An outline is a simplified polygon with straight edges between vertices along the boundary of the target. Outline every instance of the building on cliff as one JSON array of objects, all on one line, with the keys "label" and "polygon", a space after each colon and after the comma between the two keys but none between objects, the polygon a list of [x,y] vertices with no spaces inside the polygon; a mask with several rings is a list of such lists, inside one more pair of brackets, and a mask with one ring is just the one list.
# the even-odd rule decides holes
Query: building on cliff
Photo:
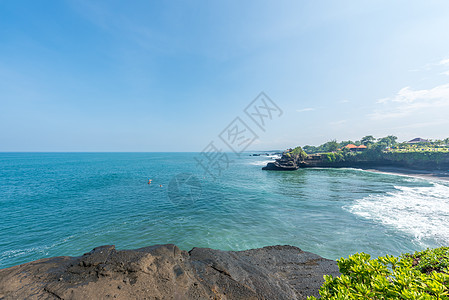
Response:
[{"label": "building on cliff", "polygon": [[357,146],[353,144],[349,144],[343,147],[344,148],[349,149],[351,151],[364,151],[367,147],[363,145]]},{"label": "building on cliff", "polygon": [[406,143],[410,144],[423,143],[430,143],[430,141],[425,139],[419,138],[415,138],[411,140],[406,142]]}]

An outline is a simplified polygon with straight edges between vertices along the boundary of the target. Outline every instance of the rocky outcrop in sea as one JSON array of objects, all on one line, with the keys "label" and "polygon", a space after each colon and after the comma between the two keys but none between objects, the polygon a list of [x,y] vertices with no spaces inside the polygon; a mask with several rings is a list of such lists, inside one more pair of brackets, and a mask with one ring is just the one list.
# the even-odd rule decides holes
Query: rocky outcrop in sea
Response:
[{"label": "rocky outcrop in sea", "polygon": [[[296,170],[301,167],[301,165],[304,161],[304,159],[307,159],[307,155],[304,153],[302,156],[301,153],[287,152],[283,152],[285,153],[282,153],[281,157],[277,159],[273,162],[269,162],[266,166],[261,169],[264,170],[282,170],[287,171],[292,170]],[[303,152],[302,150],[301,148],[301,152]]]},{"label": "rocky outcrop in sea", "polygon": [[243,251],[223,251],[204,248],[194,248],[189,252],[181,250],[174,244],[152,246],[138,249],[117,251],[114,246],[101,246],[79,257],[61,257],[47,258],[5,269],[0,270],[0,299],[7,299],[225,299],[305,299],[310,295],[318,296],[318,290],[323,282],[323,274],[339,275],[336,262],[292,246],[273,246]]}]

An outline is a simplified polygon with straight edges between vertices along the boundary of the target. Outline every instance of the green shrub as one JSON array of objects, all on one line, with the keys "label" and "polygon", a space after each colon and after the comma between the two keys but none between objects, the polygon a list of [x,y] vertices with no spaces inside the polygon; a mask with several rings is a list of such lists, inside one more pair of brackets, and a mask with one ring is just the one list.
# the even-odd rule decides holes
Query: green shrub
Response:
[{"label": "green shrub", "polygon": [[303,161],[307,156],[306,152],[304,152],[302,148],[298,146],[288,153],[288,157],[292,157],[301,161]]},{"label": "green shrub", "polygon": [[321,159],[326,162],[337,162],[344,161],[344,156],[341,151],[337,152],[323,153],[321,155]]},{"label": "green shrub", "polygon": [[321,155],[321,159],[325,162],[334,162],[335,160],[335,154],[333,153],[322,153]]},{"label": "green shrub", "polygon": [[[449,262],[449,246],[435,249],[428,249],[420,252],[416,252],[412,255],[404,253],[400,258],[388,255],[371,260],[370,255],[363,253],[357,253],[346,259],[342,258],[337,261],[342,276],[335,278],[329,275],[324,276],[325,281],[320,290],[321,299],[449,299],[449,276],[448,272]],[[316,299],[315,297],[308,297],[309,300]]]}]

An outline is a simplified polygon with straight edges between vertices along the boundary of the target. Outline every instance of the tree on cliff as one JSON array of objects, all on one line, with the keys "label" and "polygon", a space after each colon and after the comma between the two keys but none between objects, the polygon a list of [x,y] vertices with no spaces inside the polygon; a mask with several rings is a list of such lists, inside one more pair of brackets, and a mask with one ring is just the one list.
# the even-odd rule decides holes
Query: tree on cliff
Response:
[{"label": "tree on cliff", "polygon": [[392,135],[389,135],[389,136],[378,139],[377,145],[378,144],[380,146],[389,147],[393,146],[397,144],[397,137]]},{"label": "tree on cliff", "polygon": [[375,142],[375,138],[371,135],[367,135],[369,136],[366,136],[361,139],[361,143],[366,146],[373,144]]},{"label": "tree on cliff", "polygon": [[307,157],[307,153],[299,146],[289,152],[290,156],[295,159],[301,161],[305,161],[303,160]]},{"label": "tree on cliff", "polygon": [[315,146],[305,145],[303,149],[309,154],[317,153],[330,152],[336,151],[340,146],[340,144],[335,140],[331,140],[319,146]]},{"label": "tree on cliff", "polygon": [[325,144],[326,146],[326,150],[330,152],[333,152],[337,150],[339,146],[339,144],[335,139],[330,141]]}]

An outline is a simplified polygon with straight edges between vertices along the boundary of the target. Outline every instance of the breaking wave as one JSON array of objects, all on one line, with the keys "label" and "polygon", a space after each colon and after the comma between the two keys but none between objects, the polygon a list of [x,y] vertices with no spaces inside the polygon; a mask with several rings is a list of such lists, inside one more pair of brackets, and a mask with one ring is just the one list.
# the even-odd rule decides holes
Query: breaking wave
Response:
[{"label": "breaking wave", "polygon": [[257,161],[249,162],[250,165],[262,166],[266,166],[268,164],[266,163],[273,162],[275,161],[273,160],[265,160],[263,161]]},{"label": "breaking wave", "polygon": [[393,227],[414,237],[415,240],[422,243],[431,242],[441,246],[446,245],[449,238],[449,186],[433,182],[433,186],[427,187],[409,187],[395,186],[395,191],[377,195],[371,195],[356,201],[349,207],[349,211],[361,217]]}]

